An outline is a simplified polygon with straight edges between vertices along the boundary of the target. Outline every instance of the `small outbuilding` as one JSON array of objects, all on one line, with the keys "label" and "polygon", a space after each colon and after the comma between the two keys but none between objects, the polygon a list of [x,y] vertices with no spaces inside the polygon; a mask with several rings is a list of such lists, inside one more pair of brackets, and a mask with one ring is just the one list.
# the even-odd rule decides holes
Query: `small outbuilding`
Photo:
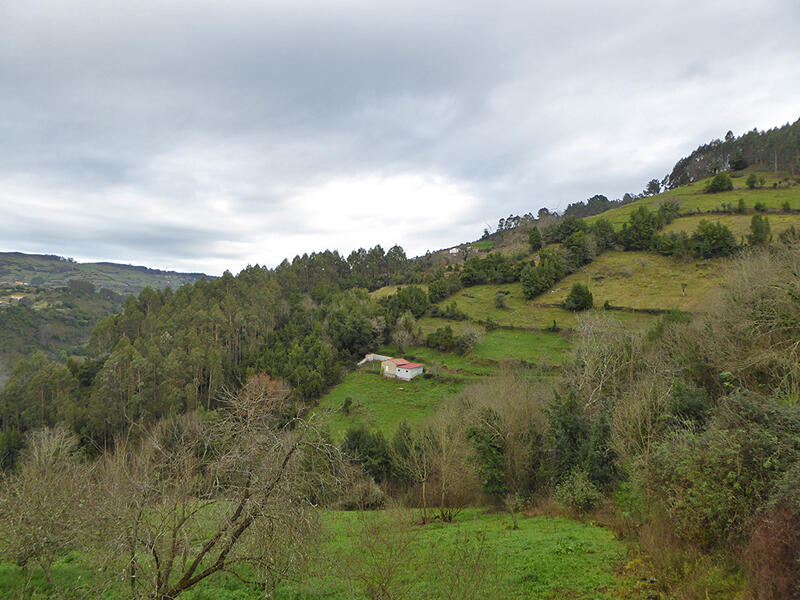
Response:
[{"label": "small outbuilding", "polygon": [[408,381],[423,373],[424,365],[419,363],[403,363],[396,366],[396,378]]}]

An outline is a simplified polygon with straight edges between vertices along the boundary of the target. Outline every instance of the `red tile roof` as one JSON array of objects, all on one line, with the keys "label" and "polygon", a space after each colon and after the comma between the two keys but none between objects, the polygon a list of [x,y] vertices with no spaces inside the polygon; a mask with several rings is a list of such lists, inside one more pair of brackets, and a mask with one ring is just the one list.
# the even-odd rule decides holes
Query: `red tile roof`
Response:
[{"label": "red tile roof", "polygon": [[404,363],[396,365],[399,367],[409,369],[413,369],[421,367],[424,367],[424,365],[419,363]]},{"label": "red tile roof", "polygon": [[400,358],[391,358],[390,361],[397,365],[402,365],[407,363],[408,362],[404,359]]}]

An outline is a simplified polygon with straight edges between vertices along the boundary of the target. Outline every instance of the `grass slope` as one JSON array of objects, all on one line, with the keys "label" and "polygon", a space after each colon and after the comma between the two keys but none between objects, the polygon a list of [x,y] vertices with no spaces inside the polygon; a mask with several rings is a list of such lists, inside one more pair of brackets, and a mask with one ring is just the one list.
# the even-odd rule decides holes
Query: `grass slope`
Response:
[{"label": "grass slope", "polygon": [[[485,554],[488,560],[491,597],[498,600],[571,598],[576,599],[607,599],[626,597],[636,582],[617,578],[614,574],[626,555],[626,548],[610,531],[593,525],[564,519],[539,516],[519,519],[519,529],[513,531],[508,515],[501,513],[485,513],[479,509],[468,509],[459,515],[454,523],[413,526],[411,550],[399,567],[398,580],[405,591],[404,597],[434,599],[443,598],[442,564],[458,568],[456,547],[464,541],[483,537]],[[358,554],[359,512],[330,512],[322,514],[324,536],[319,560],[309,568],[307,580],[302,583],[284,583],[275,594],[276,600],[360,600],[366,598],[359,589],[342,576],[341,567],[343,556]],[[82,555],[72,552],[53,566],[54,589],[48,589],[40,569],[33,568],[26,598],[92,598],[90,585],[93,574]],[[253,588],[225,573],[202,582],[180,596],[189,600],[255,600],[263,598],[263,590]],[[18,598],[25,578],[20,568],[4,562],[0,567],[0,597]],[[122,585],[105,591],[102,597],[111,600],[129,597],[129,593]]]},{"label": "grass slope", "polygon": [[[701,220],[721,223],[729,228],[740,243],[751,233],[750,225],[753,214],[704,214],[681,217],[665,227],[663,232],[677,232],[684,231],[690,235],[696,230],[697,226]],[[773,237],[777,238],[777,235],[792,226],[800,230],[800,214],[777,214],[773,213],[764,215],[769,221]]]},{"label": "grass slope", "polygon": [[[557,283],[553,288],[539,298],[551,302],[559,303],[564,301],[575,283],[587,284],[593,295],[595,306],[602,306],[607,300],[611,305],[639,309],[677,309],[687,311],[702,311],[719,288],[724,268],[728,261],[724,259],[716,259],[684,262],[674,258],[647,252],[629,252],[607,251],[591,263]],[[681,283],[687,284],[685,297],[682,292]]]},{"label": "grass slope", "polygon": [[[341,440],[346,430],[353,426],[360,424],[382,431],[386,437],[391,437],[402,420],[414,423],[432,415],[443,398],[454,395],[460,391],[468,380],[465,376],[446,377],[444,381],[434,378],[417,377],[410,382],[382,377],[375,369],[360,369],[347,374],[343,382],[336,386],[322,398],[312,412],[327,423],[335,440]],[[342,407],[347,398],[351,398],[352,404],[349,415],[343,412]]]},{"label": "grass slope", "polygon": [[163,271],[144,267],[111,263],[83,263],[71,262],[60,257],[49,255],[38,255],[13,252],[0,253],[0,285],[13,285],[17,282],[52,287],[66,286],[69,279],[78,279],[91,282],[98,288],[107,288],[119,293],[136,293],[146,287],[161,288],[170,286],[174,289],[186,283],[191,283],[206,276],[199,273],[182,273],[171,271]]},{"label": "grass slope", "polygon": [[733,191],[709,194],[705,193],[705,186],[711,178],[704,179],[651,197],[645,198],[624,206],[611,209],[603,213],[585,218],[587,222],[591,223],[601,218],[606,218],[617,228],[621,228],[622,224],[628,221],[631,213],[643,204],[654,211],[664,200],[673,199],[679,202],[682,213],[700,211],[707,212],[721,208],[723,204],[737,205],[740,198],[744,199],[747,207],[752,208],[758,202],[763,203],[767,208],[780,209],[784,202],[788,202],[792,210],[800,208],[800,185],[795,184],[788,187],[773,188],[772,186],[780,180],[785,187],[788,178],[783,175],[776,175],[769,173],[763,173],[767,181],[763,188],[751,190],[747,188],[745,183],[747,172],[734,174],[733,180],[734,186]]},{"label": "grass slope", "polygon": [[[481,285],[467,288],[439,303],[442,307],[454,301],[459,309],[471,319],[477,321],[483,321],[490,319],[500,326],[522,329],[539,330],[552,326],[554,320],[559,328],[573,328],[577,323],[579,315],[558,307],[547,306],[557,301],[546,293],[530,302],[524,299],[520,282],[501,285]],[[616,312],[615,315],[627,326],[634,328],[645,328],[654,320],[651,315],[634,313]],[[494,297],[500,289],[510,292],[506,297],[507,307],[502,309],[495,306]]]}]

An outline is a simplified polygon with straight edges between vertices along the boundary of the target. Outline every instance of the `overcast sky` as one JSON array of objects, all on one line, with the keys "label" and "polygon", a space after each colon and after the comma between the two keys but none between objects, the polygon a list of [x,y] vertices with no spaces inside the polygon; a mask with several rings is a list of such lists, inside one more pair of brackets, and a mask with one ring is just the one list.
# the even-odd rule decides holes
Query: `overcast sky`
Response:
[{"label": "overcast sky", "polygon": [[347,253],[358,247],[402,245],[410,256],[475,239],[501,216],[559,208],[601,192],[611,198],[642,190],[647,180],[667,174],[678,159],[712,138],[781,125],[800,116],[800,4],[796,0],[621,2],[392,1],[160,0],[0,0],[0,250],[53,253],[85,260],[105,260],[214,274],[256,263],[273,266],[285,257],[328,248]]}]

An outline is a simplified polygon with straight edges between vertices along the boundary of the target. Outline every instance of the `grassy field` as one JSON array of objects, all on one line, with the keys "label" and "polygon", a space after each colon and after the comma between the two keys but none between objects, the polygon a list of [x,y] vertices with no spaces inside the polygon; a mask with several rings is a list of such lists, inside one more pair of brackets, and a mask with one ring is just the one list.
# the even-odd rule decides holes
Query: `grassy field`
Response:
[{"label": "grassy field", "polygon": [[475,347],[472,352],[472,357],[497,361],[509,359],[516,359],[543,366],[554,366],[563,364],[569,356],[571,349],[571,343],[569,339],[560,333],[495,330],[486,335]]},{"label": "grassy field", "polygon": [[[361,587],[350,580],[346,566],[353,556],[363,559],[369,555],[362,547],[364,519],[377,519],[379,536],[403,526],[410,545],[402,557],[395,584],[398,597],[431,599],[446,598],[443,587],[453,585],[443,574],[464,569],[462,549],[468,544],[473,548],[483,547],[483,558],[477,562],[485,576],[486,596],[497,600],[570,598],[577,599],[618,599],[635,586],[635,582],[621,579],[614,574],[627,555],[626,547],[608,530],[588,524],[559,518],[520,516],[518,529],[513,530],[508,514],[487,513],[481,509],[467,509],[450,524],[408,525],[403,520],[409,516],[382,511],[378,513],[326,512],[322,514],[323,538],[320,558],[312,565],[302,583],[285,583],[276,591],[275,600],[358,600],[366,598]],[[33,569],[27,598],[90,598],[87,582],[91,581],[92,572],[80,554],[73,553],[53,566],[55,590],[48,590],[39,569]],[[255,600],[263,598],[263,591],[253,588],[225,573],[202,582],[181,596],[189,600]],[[0,597],[17,598],[24,579],[19,567],[0,563]],[[106,590],[103,596],[109,600],[128,597],[124,589]]]},{"label": "grassy field", "polygon": [[395,346],[389,345],[380,349],[380,354],[405,358],[410,361],[424,363],[426,372],[433,372],[438,366],[443,374],[472,375],[480,376],[489,375],[495,372],[496,365],[494,361],[481,357],[477,357],[471,354],[462,356],[454,353],[440,351],[422,346],[408,347],[402,352]]},{"label": "grassy field", "polygon": [[732,191],[710,194],[705,193],[705,187],[710,178],[702,180],[650,197],[642,199],[634,203],[613,209],[585,219],[589,224],[600,218],[606,218],[618,228],[629,219],[630,212],[643,205],[654,210],[666,199],[678,200],[682,213],[698,211],[708,212],[727,204],[736,206],[740,198],[744,199],[747,207],[751,209],[758,201],[772,209],[780,209],[784,202],[788,202],[791,209],[800,209],[800,184],[787,187],[773,188],[772,185],[780,180],[785,184],[787,177],[783,175],[776,176],[770,173],[762,173],[767,178],[764,188],[751,190],[746,187],[745,181],[747,172],[733,178],[734,187]]},{"label": "grassy field", "polygon": [[472,242],[470,245],[475,249],[479,250],[483,250],[490,251],[494,246],[494,241],[490,240],[479,240],[481,241]]},{"label": "grassy field", "polygon": [[[677,232],[684,231],[690,234],[695,231],[700,221],[704,219],[710,222],[719,222],[727,226],[733,233],[738,241],[746,240],[745,236],[751,233],[750,225],[753,214],[709,214],[707,215],[695,215],[679,218],[664,228],[664,232]],[[778,234],[792,226],[800,230],[800,214],[773,214],[765,214],[769,221],[773,237],[777,238]]]},{"label": "grassy field", "polygon": [[[322,398],[313,413],[319,415],[328,425],[335,440],[341,440],[346,430],[354,425],[361,424],[382,431],[386,437],[391,437],[401,421],[406,420],[411,423],[418,422],[433,414],[443,398],[457,394],[470,378],[466,376],[448,376],[444,382],[436,378],[417,377],[410,382],[382,377],[376,370],[359,369],[348,374],[343,381]],[[347,398],[351,398],[352,404],[349,415],[343,412],[342,407]]]},{"label": "grassy field", "polygon": [[[374,291],[369,294],[374,298],[377,299],[390,296],[396,293],[399,288],[408,286],[389,285],[391,286],[385,286]],[[423,284],[415,284],[421,288],[427,292],[427,285]]]},{"label": "grassy field", "polygon": [[[485,320],[491,318],[497,325],[532,330],[541,330],[553,325],[554,320],[559,328],[573,328],[577,323],[579,315],[558,307],[546,306],[558,302],[548,291],[534,301],[524,300],[520,282],[501,285],[481,285],[467,288],[441,302],[441,307],[454,301],[459,309],[473,320]],[[654,321],[651,315],[636,313],[614,312],[615,316],[628,326],[634,328],[646,328]],[[498,290],[504,290],[510,292],[506,297],[507,307],[502,309],[495,306],[494,298]]]},{"label": "grassy field", "polygon": [[[435,523],[424,527],[416,526],[410,552],[398,578],[405,598],[444,598],[441,573],[449,568],[464,568],[458,561],[457,544],[484,536],[489,580],[485,596],[496,599],[617,598],[616,592],[631,583],[618,580],[614,575],[616,567],[624,560],[626,549],[608,530],[565,519],[544,517],[520,518],[518,530],[512,530],[510,520],[506,514],[486,513],[479,509],[465,510],[453,524]],[[360,599],[365,597],[338,574],[335,564],[325,575],[306,585],[283,588],[277,598],[303,598]],[[326,518],[328,537],[325,552],[328,556],[352,555],[359,552],[358,539],[353,534],[359,530],[357,513],[329,513]]]},{"label": "grassy field", "polygon": [[[715,259],[685,262],[653,253],[606,251],[593,262],[559,282],[543,296],[549,302],[564,302],[573,284],[585,283],[593,294],[595,306],[601,306],[607,301],[613,306],[621,306],[640,309],[676,309],[688,311],[701,311],[719,288],[727,259]],[[685,297],[682,292],[681,283],[687,284]]]}]

